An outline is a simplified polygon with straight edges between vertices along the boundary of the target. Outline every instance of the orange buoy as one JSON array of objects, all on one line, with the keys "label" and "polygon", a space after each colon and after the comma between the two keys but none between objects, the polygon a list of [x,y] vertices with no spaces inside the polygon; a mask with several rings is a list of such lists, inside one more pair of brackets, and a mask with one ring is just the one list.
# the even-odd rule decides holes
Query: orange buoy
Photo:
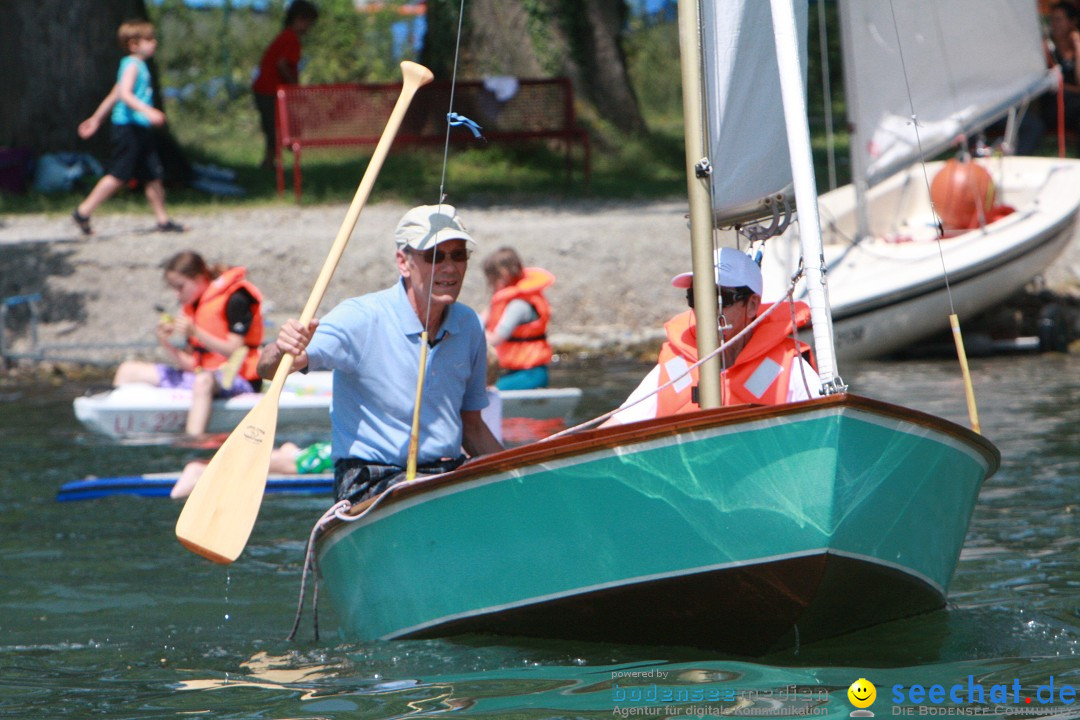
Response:
[{"label": "orange buoy", "polygon": [[936,212],[941,219],[945,230],[964,230],[980,227],[980,214],[986,223],[990,221],[995,195],[995,187],[990,175],[986,169],[972,161],[963,162],[950,158],[934,178],[931,184],[931,198]]}]

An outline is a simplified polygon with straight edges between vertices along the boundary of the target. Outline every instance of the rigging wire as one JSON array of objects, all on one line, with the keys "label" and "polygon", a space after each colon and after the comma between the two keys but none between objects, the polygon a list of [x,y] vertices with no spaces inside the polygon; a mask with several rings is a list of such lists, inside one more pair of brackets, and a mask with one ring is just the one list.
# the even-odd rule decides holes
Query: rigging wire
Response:
[{"label": "rigging wire", "polygon": [[[932,211],[937,219],[938,230],[936,240],[950,312],[949,317],[950,326],[956,348],[963,381],[970,423],[973,430],[978,433],[981,429],[968,365],[958,318],[954,306],[948,272],[944,257],[941,240],[944,234],[944,228],[934,206],[914,103],[895,11],[894,1],[890,0],[889,4],[897,43],[898,55],[904,76],[905,86],[911,113],[911,118],[919,152],[920,164],[927,193]],[[954,97],[956,93],[951,79],[954,75],[946,69]],[[980,225],[985,220],[980,213]],[[940,30],[941,22],[935,23]]]},{"label": "rigging wire", "polygon": [[954,306],[949,276],[944,257],[941,241],[943,233],[942,221],[934,205],[919,128],[918,116],[916,112],[906,63],[893,0],[890,0],[889,6],[893,21],[893,27],[896,38],[899,59],[904,78],[905,90],[909,105],[911,121],[918,148],[921,168],[927,195],[930,199],[931,209],[937,222],[938,231],[936,240],[950,313],[955,316]]},{"label": "rigging wire", "polygon": [[[455,48],[447,114],[447,124],[444,142],[444,149],[438,197],[438,205],[440,212],[446,198],[445,190],[448,164],[449,147],[452,128],[451,118],[455,116],[454,109],[454,104],[463,22],[465,0],[460,0],[457,33],[455,41]],[[431,267],[430,282],[425,315],[425,331],[430,321],[431,303],[431,287],[433,287],[437,263],[432,263]]]},{"label": "rigging wire", "polygon": [[[415,478],[419,443],[419,426],[425,377],[428,348],[432,341],[427,334],[431,321],[432,294],[435,286],[436,270],[439,264],[437,244],[432,247],[434,254],[429,273],[426,304],[421,335],[419,365],[412,424],[407,455],[406,478],[410,480]],[[465,0],[460,0],[457,33],[455,41],[454,61],[451,79],[443,160],[438,199],[438,206],[440,213],[445,202],[445,190],[451,129],[456,115],[453,111],[463,23]]]}]

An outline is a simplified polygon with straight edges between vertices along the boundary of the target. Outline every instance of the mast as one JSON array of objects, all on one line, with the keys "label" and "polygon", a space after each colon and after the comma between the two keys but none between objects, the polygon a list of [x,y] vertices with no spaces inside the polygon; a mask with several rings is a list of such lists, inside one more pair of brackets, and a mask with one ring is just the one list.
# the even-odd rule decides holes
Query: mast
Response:
[{"label": "mast", "polygon": [[806,96],[798,53],[799,41],[792,0],[771,0],[771,7],[784,113],[791,158],[791,166],[799,218],[800,245],[804,263],[818,371],[827,394],[839,391],[831,316],[829,312],[825,281],[825,264],[809,129],[806,112]]},{"label": "mast", "polygon": [[[712,243],[712,215],[708,173],[699,171],[699,163],[707,158],[703,104],[704,91],[702,79],[701,28],[698,0],[678,0],[681,69],[683,96],[686,172],[690,219],[692,269],[695,278],[709,279],[693,285],[698,358],[706,357],[718,347],[719,341],[714,263]],[[702,410],[721,407],[720,382],[720,357],[716,356],[703,363],[699,371],[698,403]]]}]

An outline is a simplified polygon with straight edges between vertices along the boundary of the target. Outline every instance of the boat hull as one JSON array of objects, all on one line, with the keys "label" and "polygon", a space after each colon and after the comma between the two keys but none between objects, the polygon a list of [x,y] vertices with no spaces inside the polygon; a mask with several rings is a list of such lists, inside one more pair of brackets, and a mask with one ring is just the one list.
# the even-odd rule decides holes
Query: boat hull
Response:
[{"label": "boat hull", "polygon": [[358,521],[333,527],[318,543],[320,572],[347,637],[364,640],[485,632],[634,643],[689,644],[754,655],[788,644],[811,641],[942,606],[981,482],[997,465],[996,449],[984,440],[944,421],[850,395],[777,408],[724,409],[608,429],[495,455],[435,481],[397,492]]},{"label": "boat hull", "polygon": [[[942,163],[928,163],[925,176],[921,166],[895,176],[871,190],[868,196],[871,236],[853,244],[856,235],[855,192],[849,185],[819,197],[837,356],[849,360],[878,357],[902,350],[923,339],[948,330],[947,315],[954,311],[962,321],[995,307],[1046,269],[1074,237],[1080,202],[1080,160],[1008,156],[989,165],[998,185],[998,199],[1017,211],[981,229],[937,241],[924,179],[938,172]],[[784,294],[798,259],[798,234],[794,231],[768,242],[762,266],[766,300]]]}]

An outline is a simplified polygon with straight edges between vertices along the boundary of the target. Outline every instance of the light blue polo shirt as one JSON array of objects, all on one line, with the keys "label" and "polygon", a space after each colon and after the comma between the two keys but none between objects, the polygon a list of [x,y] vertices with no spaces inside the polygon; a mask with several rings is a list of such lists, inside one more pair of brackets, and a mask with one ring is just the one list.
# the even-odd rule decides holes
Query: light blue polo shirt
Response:
[{"label": "light blue polo shirt", "polygon": [[[406,463],[418,374],[422,326],[405,293],[404,280],[400,280],[391,288],[341,302],[322,319],[307,349],[310,370],[333,370],[333,391],[330,410],[332,423],[332,455],[335,459],[348,457],[404,467]],[[457,302],[450,305],[434,346],[428,349],[421,410],[418,465],[461,456],[462,430],[460,411],[482,410],[488,403],[486,391],[486,347],[483,329],[474,310]]]}]

